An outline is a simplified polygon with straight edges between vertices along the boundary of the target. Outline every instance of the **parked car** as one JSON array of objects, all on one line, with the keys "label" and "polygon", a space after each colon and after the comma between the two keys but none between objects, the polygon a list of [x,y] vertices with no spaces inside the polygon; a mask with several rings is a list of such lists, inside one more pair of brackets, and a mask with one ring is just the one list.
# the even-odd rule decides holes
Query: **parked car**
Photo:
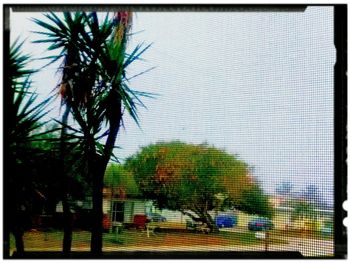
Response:
[{"label": "parked car", "polygon": [[248,225],[248,229],[251,231],[265,231],[273,229],[274,226],[271,220],[267,218],[258,217],[260,218],[256,218],[250,221],[249,221]]},{"label": "parked car", "polygon": [[219,214],[215,219],[216,226],[220,228],[231,228],[237,225],[237,220],[238,222],[237,216],[232,214]]},{"label": "parked car", "polygon": [[146,216],[147,214],[147,219],[151,222],[165,222],[167,219],[163,216],[157,213],[147,213]]}]

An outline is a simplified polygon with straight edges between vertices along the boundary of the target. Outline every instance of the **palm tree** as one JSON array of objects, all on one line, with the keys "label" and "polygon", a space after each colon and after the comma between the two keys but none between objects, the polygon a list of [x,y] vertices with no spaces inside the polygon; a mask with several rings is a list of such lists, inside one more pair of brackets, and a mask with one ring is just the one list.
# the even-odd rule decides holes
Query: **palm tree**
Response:
[{"label": "palm tree", "polygon": [[[35,157],[38,153],[33,145],[34,141],[50,131],[37,132],[46,123],[41,120],[48,113],[45,109],[50,99],[37,103],[37,94],[32,91],[30,77],[34,71],[26,69],[26,65],[29,61],[29,57],[22,54],[21,49],[23,43],[16,41],[10,48],[5,65],[8,65],[8,74],[5,80],[6,100],[10,102],[6,110],[7,125],[5,130],[6,142],[5,150],[9,161],[4,164],[11,170],[11,174],[6,173],[4,177],[4,187],[5,191],[4,198],[4,212],[5,246],[8,245],[9,233],[12,232],[15,238],[17,254],[23,254],[24,250],[23,235],[29,215],[29,206],[28,201],[34,190],[31,171],[35,165],[33,162]],[[8,254],[8,246],[3,250]]]},{"label": "palm tree", "polygon": [[[74,132],[86,160],[87,168],[87,178],[91,178],[93,195],[93,221],[91,243],[91,251],[98,254],[102,252],[102,220],[103,216],[102,201],[103,179],[107,165],[113,153],[116,139],[123,119],[123,115],[126,110],[138,124],[137,106],[145,106],[138,97],[143,96],[152,96],[151,94],[136,91],[129,88],[126,77],[126,69],[147,50],[149,46],[138,45],[130,54],[125,53],[128,33],[131,23],[131,12],[117,12],[112,20],[107,14],[100,22],[96,12],[87,13],[83,12],[78,12],[73,14],[65,13],[63,19],[50,12],[46,17],[51,21],[33,20],[47,31],[37,33],[45,35],[45,39],[39,41],[52,43],[49,49],[60,49],[61,53],[52,60],[57,61],[64,54],[68,55],[68,48],[69,44],[77,50],[74,59],[64,64],[64,68],[60,90],[66,110],[71,113],[79,128],[63,123],[68,132]],[[77,37],[73,38],[73,26],[75,22],[80,25],[75,25],[74,29]],[[65,61],[68,61],[67,55]]]},{"label": "palm tree", "polygon": [[61,97],[61,104],[66,106],[61,121],[62,126],[61,131],[60,156],[61,182],[62,196],[61,196],[63,208],[64,220],[64,235],[62,247],[64,253],[71,253],[72,235],[72,219],[71,208],[69,204],[68,177],[67,165],[65,161],[67,156],[66,146],[67,138],[67,124],[72,103],[72,87],[75,79],[75,75],[78,71],[79,66],[83,60],[80,57],[79,51],[82,46],[79,46],[80,34],[84,26],[84,17],[82,13],[76,13],[73,18],[70,13],[64,13],[65,20],[68,23],[63,23],[53,12],[45,16],[54,23],[55,27],[50,25],[37,19],[32,20],[45,28],[49,28],[51,32],[34,32],[48,36],[48,39],[34,41],[38,43],[52,42],[51,46],[47,49],[54,49],[61,48],[61,53],[53,58],[48,65],[53,63],[62,58],[63,58],[63,62],[61,65],[61,74],[62,72],[61,82],[59,85],[59,93]]}]

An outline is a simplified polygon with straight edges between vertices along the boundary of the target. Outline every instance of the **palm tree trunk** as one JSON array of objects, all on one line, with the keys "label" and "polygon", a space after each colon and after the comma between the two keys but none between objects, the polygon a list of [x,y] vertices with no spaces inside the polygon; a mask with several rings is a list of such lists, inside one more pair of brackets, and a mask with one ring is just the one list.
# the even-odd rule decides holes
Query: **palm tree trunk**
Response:
[{"label": "palm tree trunk", "polygon": [[111,102],[114,102],[114,106],[113,109],[118,109],[110,119],[110,125],[109,132],[104,149],[104,153],[102,157],[97,156],[97,162],[95,166],[93,177],[93,224],[91,240],[91,252],[95,254],[102,254],[102,235],[103,229],[102,225],[103,215],[103,186],[104,174],[114,147],[115,143],[118,133],[122,116],[121,99],[119,93],[115,92],[110,96],[115,96],[117,97],[112,97]]},{"label": "palm tree trunk", "polygon": [[103,219],[103,178],[104,170],[101,164],[102,164],[100,157],[96,155],[97,159],[95,162],[95,167],[92,168],[94,172],[93,177],[93,216],[91,236],[91,244],[90,248],[92,253],[99,256],[102,252],[102,247],[103,227],[102,223]]},{"label": "palm tree trunk", "polygon": [[[66,137],[66,128],[64,125],[61,132],[61,146],[60,144],[61,150],[61,157],[62,181],[63,193],[62,197],[63,213],[64,235],[63,239],[62,250],[64,254],[68,254],[71,252],[72,238],[72,215],[70,210],[70,206],[68,200],[68,190],[67,188],[68,180],[65,167],[66,147],[65,149]],[[62,121],[63,125],[67,124],[68,118],[70,111],[70,107],[67,103],[64,113],[62,117]]]},{"label": "palm tree trunk", "polygon": [[71,252],[72,238],[72,216],[68,202],[66,194],[62,201],[63,209],[63,215],[64,231],[64,235],[63,239],[62,250],[64,254],[68,254]]},{"label": "palm tree trunk", "polygon": [[[93,222],[91,234],[91,246],[90,248],[92,253],[98,256],[101,255],[102,251],[103,241],[102,243],[103,231],[103,189],[104,175],[110,156],[106,157],[102,157],[95,154],[95,161],[93,167],[91,167],[93,172],[93,206],[92,210],[93,214]],[[114,141],[113,146],[114,148]]]},{"label": "palm tree trunk", "polygon": [[11,206],[8,220],[10,220],[9,225],[9,229],[13,235],[15,240],[16,254],[17,257],[22,257],[24,253],[25,249],[24,248],[24,242],[23,240],[24,230],[26,227],[26,219],[28,219],[25,212],[25,208],[23,208],[23,202],[20,200],[24,197],[14,194],[15,193],[19,194],[18,193],[18,188],[14,187],[10,187],[11,192],[10,198],[11,196],[11,203],[10,201]]},{"label": "palm tree trunk", "polygon": [[95,174],[94,177],[93,181],[92,202],[92,211],[93,215],[92,220],[91,243],[91,247],[90,248],[92,253],[98,256],[102,253],[102,241],[103,229],[102,225],[103,215],[103,178],[100,174]]}]

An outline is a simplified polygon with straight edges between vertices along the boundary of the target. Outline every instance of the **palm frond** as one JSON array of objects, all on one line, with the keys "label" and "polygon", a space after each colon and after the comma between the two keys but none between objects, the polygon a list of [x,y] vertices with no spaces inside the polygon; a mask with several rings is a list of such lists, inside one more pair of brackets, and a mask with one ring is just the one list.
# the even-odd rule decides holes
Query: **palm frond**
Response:
[{"label": "palm frond", "polygon": [[128,82],[133,79],[142,75],[151,71],[157,67],[152,67],[148,69],[134,75],[130,77],[126,78],[125,78]]},{"label": "palm frond", "polygon": [[[79,128],[64,124],[73,139],[82,140],[81,144],[87,143],[83,136],[94,136],[97,151],[101,154],[108,152],[99,141],[105,137],[113,136],[123,122],[123,112],[126,111],[140,128],[138,107],[146,107],[141,97],[154,98],[156,94],[134,90],[127,85],[128,81],[148,72],[154,68],[148,69],[129,78],[125,76],[127,68],[134,62],[141,59],[141,57],[152,44],[146,45],[142,43],[135,47],[130,54],[125,53],[126,48],[128,25],[124,25],[122,21],[111,21],[108,15],[99,20],[96,12],[76,12],[74,13],[63,13],[62,18],[52,13],[45,15],[47,22],[36,19],[32,20],[44,30],[34,32],[44,37],[36,43],[50,43],[49,50],[59,50],[60,55],[47,57],[53,62],[65,57],[62,68],[62,83],[69,86],[70,92],[64,102],[69,104],[73,118]],[[76,71],[70,71],[69,67],[74,63],[78,66]],[[106,129],[106,123],[111,126]],[[122,34],[123,38],[116,38]],[[110,140],[113,144],[115,140]]]},{"label": "palm frond", "polygon": [[59,124],[64,128],[66,128],[71,131],[75,133],[82,134],[83,134],[83,131],[77,129],[73,127],[73,126],[63,122],[56,119],[54,119],[52,120]]},{"label": "palm frond", "polygon": [[37,94],[33,91],[31,91],[31,87],[30,74],[36,71],[26,69],[26,65],[29,60],[28,56],[22,54],[21,49],[23,42],[19,43],[17,39],[10,49],[10,54],[9,58],[10,62],[10,66],[13,70],[10,71],[10,76],[7,76],[11,79],[12,87],[6,87],[11,89],[13,94],[11,112],[13,120],[11,128],[11,143],[14,145],[27,142],[35,138],[38,135],[34,132],[46,123],[41,121],[48,111],[46,110],[47,104],[51,101],[51,97],[41,102],[37,103]]},{"label": "palm frond", "polygon": [[136,60],[138,60],[145,51],[149,49],[152,45],[152,43],[147,45],[146,47],[142,47],[144,46],[144,43],[142,43],[137,45],[130,55],[128,55],[126,60],[123,65],[123,68],[126,69],[130,64]]},{"label": "palm frond", "polygon": [[[30,19],[35,23],[50,32],[47,32],[53,35],[51,36],[56,36],[54,37],[60,36],[64,38],[66,36],[61,32],[59,27],[56,27],[39,19],[35,18]],[[43,32],[39,31],[36,33],[41,34],[43,34]],[[37,43],[35,40],[34,43]],[[44,34],[45,36],[46,34],[46,33]]]},{"label": "palm frond", "polygon": [[8,60],[9,66],[9,72],[10,82],[13,87],[16,88],[16,86],[21,86],[23,85],[26,78],[31,74],[37,72],[34,70],[25,68],[26,64],[29,62],[30,58],[29,56],[21,53],[21,49],[24,43],[24,41],[20,42],[19,38],[17,38],[11,46],[10,48],[9,61]]}]

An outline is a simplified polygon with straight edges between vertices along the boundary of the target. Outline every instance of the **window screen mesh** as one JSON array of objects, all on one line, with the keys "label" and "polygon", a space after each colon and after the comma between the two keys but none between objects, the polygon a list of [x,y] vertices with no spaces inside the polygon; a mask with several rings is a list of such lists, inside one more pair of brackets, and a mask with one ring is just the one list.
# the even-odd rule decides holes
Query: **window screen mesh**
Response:
[{"label": "window screen mesh", "polygon": [[[133,105],[124,100],[122,108],[123,117],[113,152],[119,163],[111,158],[104,175],[101,222],[103,229],[103,252],[130,251],[213,251],[297,251],[307,257],[334,257],[334,186],[334,133],[334,67],[335,61],[333,6],[310,6],[303,12],[278,12],[274,11],[254,12],[133,12],[131,33],[127,38],[124,62],[137,53],[142,52],[118,77],[132,90],[146,93],[128,93],[139,97],[134,101],[138,114],[138,124],[128,108]],[[93,174],[89,173],[89,160],[82,158],[84,149],[74,148],[71,152],[67,151],[65,159],[79,160],[65,165],[68,177],[63,179],[57,162],[43,173],[48,177],[35,181],[35,191],[21,211],[30,219],[23,228],[24,251],[61,251],[64,234],[64,210],[60,180],[65,180],[72,228],[72,251],[89,251],[96,213],[93,209]],[[22,47],[23,54],[31,54],[28,66],[34,68],[42,65],[35,58],[50,55],[57,56],[62,49],[47,52],[48,44],[32,44],[29,40],[50,39],[51,35],[41,35],[30,31],[50,32],[50,28],[45,28],[27,18],[33,18],[53,24],[42,12],[10,12],[11,44],[19,35],[27,38]],[[73,67],[60,60],[41,69],[32,76],[39,99],[46,98],[53,89],[62,92],[62,82],[77,88],[78,80],[73,84],[64,78],[64,68]],[[51,105],[53,109],[44,116],[44,120],[55,119],[59,121],[39,128],[40,132],[62,125],[62,115],[68,105],[57,98]],[[73,136],[81,127],[72,108],[67,124],[73,129],[65,131]],[[91,50],[78,53],[86,65],[79,64],[79,74],[93,75],[83,70],[92,62],[85,57]],[[96,143],[97,155],[101,156],[100,148],[106,144],[106,135]],[[17,250],[13,231],[10,237],[10,254]],[[101,123],[101,132],[95,134],[96,139],[110,125],[109,121]],[[95,79],[92,96],[96,96],[101,78]],[[43,161],[36,160],[35,169],[40,170]],[[98,17],[101,24],[106,14],[101,12]],[[64,20],[62,13],[57,11],[57,19]],[[116,24],[125,19],[123,11]],[[52,136],[58,138],[63,135],[56,131]],[[101,59],[97,67],[106,66]],[[87,107],[85,99],[79,107]],[[52,148],[40,145],[47,151]]]}]

